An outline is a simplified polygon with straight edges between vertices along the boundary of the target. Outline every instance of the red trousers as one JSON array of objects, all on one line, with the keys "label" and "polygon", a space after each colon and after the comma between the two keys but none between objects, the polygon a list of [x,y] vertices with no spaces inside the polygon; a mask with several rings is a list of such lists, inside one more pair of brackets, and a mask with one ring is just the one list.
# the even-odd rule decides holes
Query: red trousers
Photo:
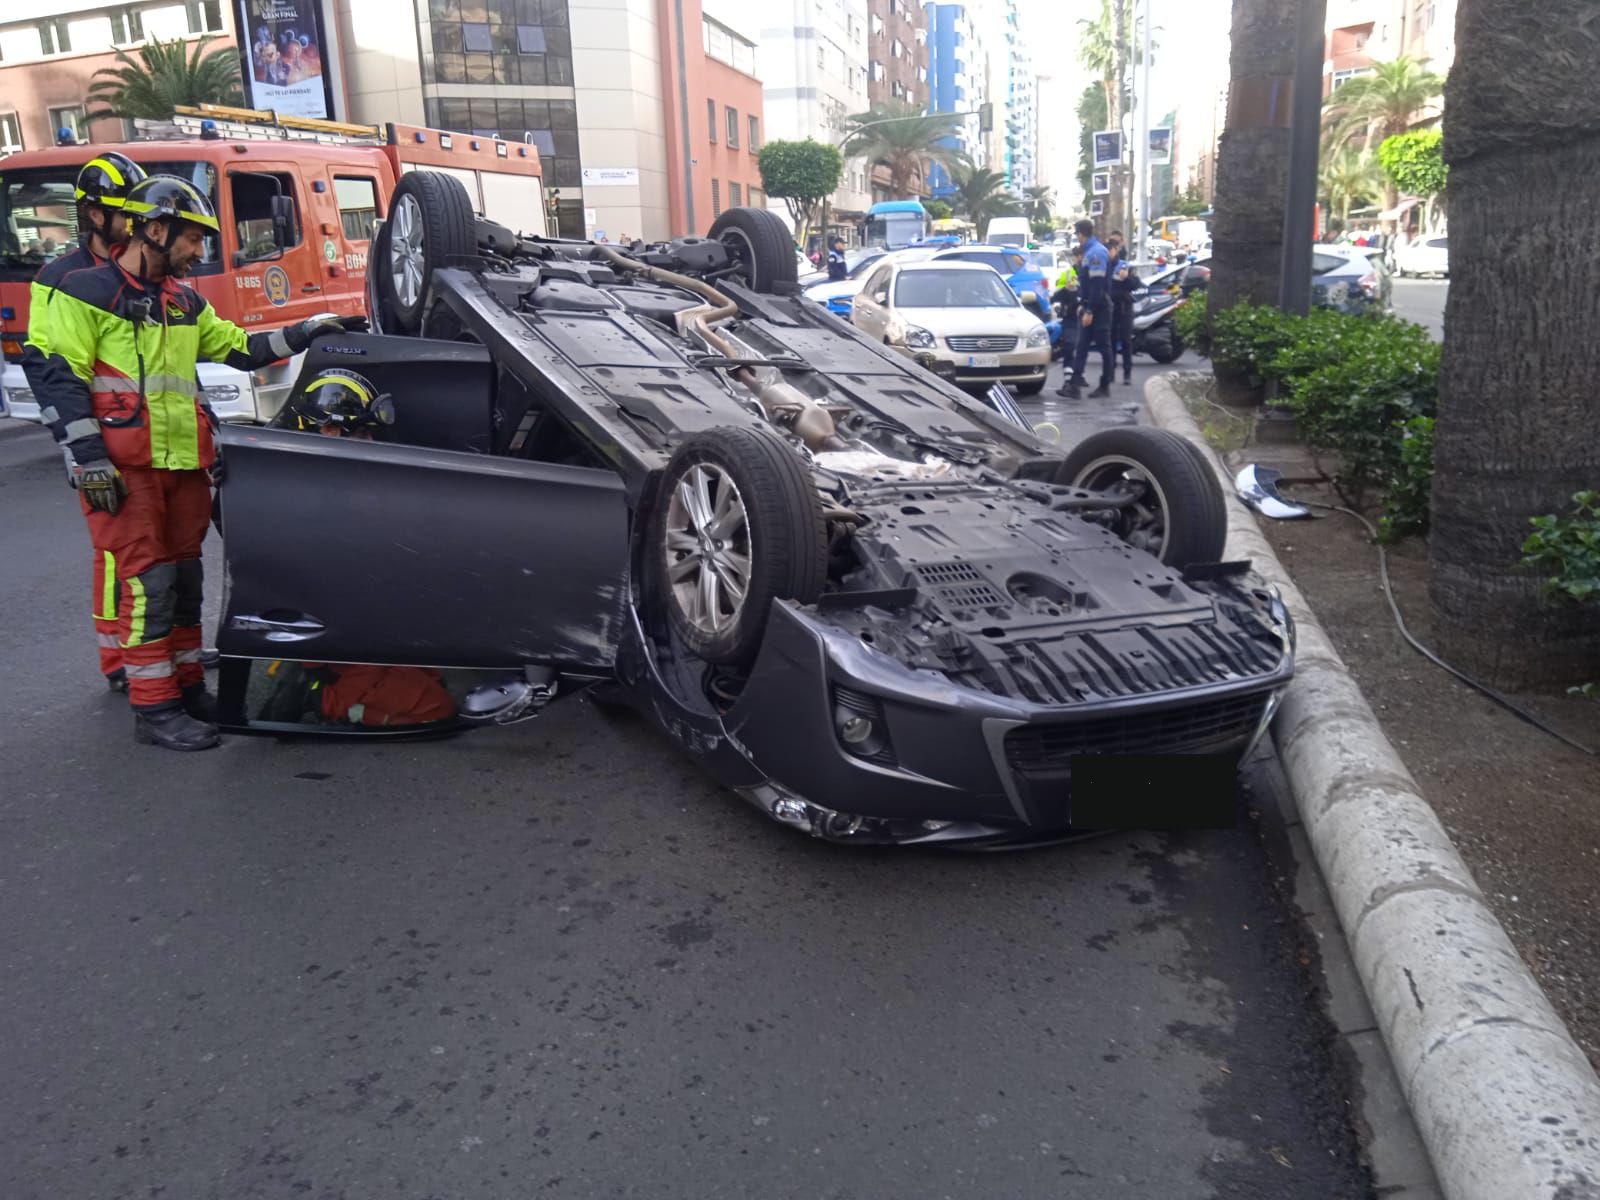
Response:
[{"label": "red trousers", "polygon": [[97,639],[101,674],[109,675],[123,666],[118,627],[118,586],[115,573],[115,557],[110,551],[97,549],[92,552],[91,581],[91,604]]},{"label": "red trousers", "polygon": [[83,504],[95,550],[113,556],[118,591],[117,632],[128,678],[130,703],[139,707],[163,704],[180,698],[182,688],[204,683],[200,625],[204,577],[200,555],[211,512],[210,480],[204,470],[173,471],[144,468],[120,468],[128,493],[115,515],[90,510],[86,500]]}]

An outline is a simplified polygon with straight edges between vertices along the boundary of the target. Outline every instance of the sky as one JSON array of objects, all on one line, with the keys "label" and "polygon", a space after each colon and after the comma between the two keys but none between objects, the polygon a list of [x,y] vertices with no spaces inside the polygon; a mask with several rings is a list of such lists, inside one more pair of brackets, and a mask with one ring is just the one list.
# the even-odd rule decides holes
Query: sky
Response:
[{"label": "sky", "polygon": [[[1055,77],[1044,98],[1044,114],[1053,135],[1045,149],[1047,179],[1058,188],[1076,175],[1077,135],[1075,105],[1089,79],[1076,57],[1077,21],[1097,15],[1102,0],[1018,0],[1019,16],[1038,71]],[[1225,63],[1229,47],[1230,0],[1135,0],[1141,12],[1147,2],[1153,10],[1157,45],[1151,64],[1152,113],[1158,118],[1175,108],[1198,56]]]}]

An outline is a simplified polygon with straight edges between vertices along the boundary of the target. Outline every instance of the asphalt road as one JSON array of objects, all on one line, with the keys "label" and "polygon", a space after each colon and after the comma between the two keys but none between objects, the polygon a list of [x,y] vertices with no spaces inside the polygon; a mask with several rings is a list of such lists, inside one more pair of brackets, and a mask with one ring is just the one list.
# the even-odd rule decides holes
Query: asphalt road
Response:
[{"label": "asphalt road", "polygon": [[1448,288],[1448,280],[1409,278],[1403,279],[1396,277],[1392,284],[1391,304],[1397,316],[1426,326],[1435,340],[1442,341],[1444,311]]},{"label": "asphalt road", "polygon": [[[5,1200],[510,1197],[1038,1197],[1323,1200],[1367,1195],[1300,958],[1301,932],[1278,897],[1279,864],[1251,822],[1233,832],[1186,836],[1121,835],[1040,852],[970,856],[829,848],[772,824],[712,784],[649,727],[569,701],[529,724],[428,744],[291,743],[235,737],[213,752],[183,757],[133,745],[125,703],[99,687],[86,608],[87,540],[45,434],[0,425],[0,602],[7,617],[0,716],[0,824],[0,1194]],[[221,572],[215,538],[208,545],[213,599]]]}]

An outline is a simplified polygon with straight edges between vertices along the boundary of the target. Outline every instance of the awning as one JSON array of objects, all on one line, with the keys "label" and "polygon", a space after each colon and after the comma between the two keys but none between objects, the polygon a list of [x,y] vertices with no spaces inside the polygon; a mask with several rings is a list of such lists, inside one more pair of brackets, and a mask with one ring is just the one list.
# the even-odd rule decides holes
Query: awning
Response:
[{"label": "awning", "polygon": [[1387,221],[1397,220],[1411,209],[1421,202],[1421,197],[1402,197],[1396,207],[1383,211],[1380,215],[1380,219]]}]

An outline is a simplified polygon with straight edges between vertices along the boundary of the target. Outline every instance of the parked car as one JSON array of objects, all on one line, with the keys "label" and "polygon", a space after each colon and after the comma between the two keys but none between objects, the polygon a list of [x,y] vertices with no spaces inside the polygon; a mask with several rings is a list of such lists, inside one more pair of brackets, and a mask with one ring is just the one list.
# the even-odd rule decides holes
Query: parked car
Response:
[{"label": "parked car", "polygon": [[1032,291],[1047,299],[1052,292],[1054,271],[1047,275],[1046,270],[1037,264],[1027,250],[1018,247],[973,245],[940,252],[935,261],[950,261],[980,264],[995,270],[1019,298],[1026,291]]},{"label": "parked car", "polygon": [[923,263],[883,263],[864,284],[851,316],[852,324],[867,335],[914,356],[926,366],[960,386],[984,389],[997,382],[1013,385],[1022,395],[1037,394],[1045,384],[1050,358],[1050,335],[1038,312],[1029,310],[990,267],[975,263],[952,261],[942,255]]},{"label": "parked car", "polygon": [[[636,709],[721,782],[778,821],[835,841],[1008,843],[1071,835],[1075,807],[1095,795],[1085,757],[1196,755],[1194,775],[1224,773],[1260,737],[1293,670],[1291,624],[1279,599],[1243,562],[1221,562],[1227,517],[1220,485],[1183,442],[1161,430],[1127,427],[1098,432],[1064,454],[886,345],[795,294],[787,230],[768,210],[730,208],[701,237],[619,247],[519,236],[477,219],[455,177],[414,170],[396,188],[421,217],[403,242],[378,229],[369,309],[376,332],[318,339],[294,388],[331,366],[358,373],[391,398],[392,418],[369,441],[280,428],[222,429],[229,470],[219,495],[227,583],[217,633],[221,719],[229,729],[288,736],[438,734],[438,724],[414,729],[273,721],[260,707],[286,660],[488,670],[528,688],[523,717],[576,694]],[[911,263],[888,272],[935,270],[988,281],[992,297],[1007,290],[982,268]],[[1100,771],[1101,787],[1137,825],[1139,797]],[[421,305],[402,305],[395,281],[421,286]]]},{"label": "parked car", "polygon": [[1313,247],[1312,270],[1312,305],[1345,312],[1388,311],[1391,303],[1392,278],[1383,261],[1381,251],[1366,252],[1366,248],[1345,245],[1319,244]]},{"label": "parked car", "polygon": [[1399,277],[1430,275],[1445,277],[1449,276],[1448,241],[1446,235],[1416,239],[1404,246],[1397,247],[1394,252],[1395,272]]}]

